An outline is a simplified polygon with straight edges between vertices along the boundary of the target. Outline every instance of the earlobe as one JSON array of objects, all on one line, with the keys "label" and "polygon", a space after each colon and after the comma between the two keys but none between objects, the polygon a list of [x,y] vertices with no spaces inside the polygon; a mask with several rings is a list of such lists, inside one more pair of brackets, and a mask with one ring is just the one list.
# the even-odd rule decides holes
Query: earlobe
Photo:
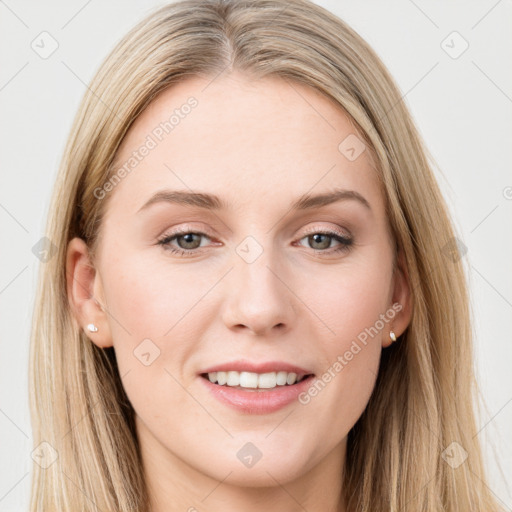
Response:
[{"label": "earlobe", "polygon": [[108,321],[103,304],[104,300],[102,296],[95,297],[95,291],[102,293],[101,278],[91,262],[87,245],[82,239],[74,237],[68,244],[66,262],[66,279],[68,300],[72,314],[90,339],[99,347],[105,348],[113,345]]},{"label": "earlobe", "polygon": [[389,323],[389,327],[383,337],[383,346],[386,347],[398,340],[407,328],[410,322],[412,314],[412,295],[410,289],[410,284],[408,272],[403,251],[399,250],[397,257],[397,266],[395,270],[392,299],[392,307],[395,312],[393,320]]}]

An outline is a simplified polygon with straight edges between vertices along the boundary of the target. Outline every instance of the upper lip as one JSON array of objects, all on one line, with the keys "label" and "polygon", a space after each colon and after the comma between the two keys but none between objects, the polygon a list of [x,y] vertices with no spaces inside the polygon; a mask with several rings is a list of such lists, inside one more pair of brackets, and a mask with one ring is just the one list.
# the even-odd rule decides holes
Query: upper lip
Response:
[{"label": "upper lip", "polygon": [[245,360],[239,360],[235,361],[222,363],[203,370],[199,373],[207,373],[223,371],[231,371],[261,373],[266,373],[284,371],[288,373],[293,373],[306,375],[314,373],[311,371],[295,365],[280,361],[270,361],[257,363]]}]

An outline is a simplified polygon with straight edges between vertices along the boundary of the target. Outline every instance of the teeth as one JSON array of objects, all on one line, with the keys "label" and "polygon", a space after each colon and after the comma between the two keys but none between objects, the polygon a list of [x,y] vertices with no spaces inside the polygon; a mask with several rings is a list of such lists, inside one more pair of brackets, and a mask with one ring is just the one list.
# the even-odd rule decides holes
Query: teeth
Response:
[{"label": "teeth", "polygon": [[287,376],[287,384],[289,385],[293,384],[296,380],[297,378],[297,374],[295,373],[289,373]]},{"label": "teeth", "polygon": [[227,385],[230,386],[238,386],[240,383],[240,375],[238,372],[234,371],[230,371],[228,372],[227,373]]},{"label": "teeth", "polygon": [[272,372],[268,373],[260,374],[258,378],[258,387],[267,389],[276,387],[277,385],[277,376],[276,372]]},{"label": "teeth", "polygon": [[241,387],[250,388],[257,388],[258,386],[258,374],[254,373],[246,372],[242,372],[241,371],[239,380],[239,384]]},{"label": "teeth", "polygon": [[208,378],[210,382],[233,387],[271,389],[277,386],[292,385],[300,381],[304,378],[304,374],[289,373],[284,371],[264,373],[260,374],[251,372],[223,371],[208,373]]},{"label": "teeth", "polygon": [[287,383],[287,372],[281,371],[277,373],[277,377],[276,379],[277,385],[286,385]]}]

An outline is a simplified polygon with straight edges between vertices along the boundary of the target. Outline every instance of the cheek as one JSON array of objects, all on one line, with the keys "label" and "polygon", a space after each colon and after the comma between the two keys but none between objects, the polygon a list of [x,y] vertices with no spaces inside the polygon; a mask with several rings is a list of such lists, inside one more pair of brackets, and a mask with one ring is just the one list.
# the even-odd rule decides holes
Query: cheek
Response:
[{"label": "cheek", "polygon": [[170,272],[168,266],[149,265],[140,257],[128,257],[109,264],[105,269],[108,279],[104,287],[109,316],[109,323],[121,377],[127,375],[124,383],[127,394],[134,404],[142,404],[149,412],[156,398],[151,394],[151,389],[170,390],[169,400],[180,395],[175,379],[182,383],[187,362],[197,347],[189,341],[197,338],[196,334],[206,328],[203,322],[207,322],[208,316],[200,314],[202,310],[201,298],[211,286],[207,280],[191,280],[191,274],[177,268]]},{"label": "cheek", "polygon": [[[358,258],[348,259],[340,265],[325,269],[313,281],[309,278],[303,283],[302,288],[305,292],[304,302],[315,312],[329,330],[330,336],[325,337],[327,347],[335,351],[343,349],[346,343],[356,338],[364,330],[373,326],[391,305],[389,301],[389,293],[391,286],[391,258],[375,253]],[[380,321],[378,326],[382,332],[382,326]]]},{"label": "cheek", "polygon": [[111,318],[111,325],[114,331],[114,342],[126,338],[129,332],[134,343],[141,337],[158,338],[169,336],[175,327],[183,328],[181,322],[207,291],[210,286],[211,279],[201,279],[194,271],[186,270],[184,266],[178,265],[172,266],[162,258],[155,264],[151,264],[151,258],[138,257],[127,257],[108,266],[106,272],[108,276],[108,284],[104,287]]},{"label": "cheek", "polygon": [[391,258],[371,256],[351,261],[336,268],[328,277],[316,281],[320,286],[310,286],[307,303],[329,329],[321,339],[319,349],[322,353],[323,365],[322,372],[306,393],[299,400],[305,407],[312,420],[317,421],[319,425],[329,425],[335,427],[337,431],[347,433],[362,413],[368,401],[374,386],[378,370],[382,346],[382,336],[386,335],[392,315],[387,311],[390,306],[388,302],[391,276]]},{"label": "cheek", "polygon": [[[190,408],[190,398],[179,383],[185,382],[184,372],[191,355],[198,347],[189,341],[195,338],[194,332],[203,330],[201,319],[197,314],[201,305],[194,306],[207,290],[207,282],[191,282],[190,274],[176,268],[171,273],[165,263],[151,265],[142,257],[133,255],[111,263],[105,271],[109,281],[105,286],[105,294],[111,315],[109,319],[117,362],[125,391],[138,416],[149,425],[165,425],[166,434],[171,435],[173,430],[180,431],[180,425],[170,420],[169,411],[187,411],[188,421],[200,424],[204,419],[199,408]],[[192,327],[189,322],[193,318]]]}]

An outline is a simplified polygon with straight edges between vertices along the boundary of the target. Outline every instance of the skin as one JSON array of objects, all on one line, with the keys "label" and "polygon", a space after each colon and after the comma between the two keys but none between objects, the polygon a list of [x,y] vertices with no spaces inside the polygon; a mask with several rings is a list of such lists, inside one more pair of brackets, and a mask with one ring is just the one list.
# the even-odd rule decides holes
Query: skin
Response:
[{"label": "skin", "polygon": [[[214,79],[193,77],[160,94],[133,124],[116,158],[121,166],[161,121],[193,95],[199,103],[110,193],[94,269],[85,243],[77,237],[70,242],[67,256],[68,290],[73,312],[93,343],[101,347],[114,346],[124,388],[136,412],[136,424],[153,512],[194,510],[223,511],[345,511],[345,505],[340,497],[347,435],[364,410],[375,384],[381,353],[390,343],[389,330],[400,336],[410,321],[409,287],[400,257],[398,270],[393,273],[394,244],[389,229],[383,196],[367,150],[352,162],[338,150],[339,143],[356,130],[343,111],[313,89],[275,77],[254,81],[237,72]],[[350,346],[360,333],[375,323],[396,302],[403,307],[306,406],[296,402],[270,414],[246,414],[230,408],[211,397],[198,374],[208,366],[238,359],[260,361],[279,360],[302,366],[320,377]],[[231,204],[229,209],[216,211],[162,202],[136,213],[157,190],[166,189],[214,193]],[[354,200],[341,201],[308,211],[290,212],[290,204],[302,194],[328,192],[335,188],[355,190],[367,199],[371,210]],[[195,256],[174,255],[156,242],[180,228],[208,234],[195,239]],[[148,367],[134,356],[134,350],[146,338],[161,350],[159,355]],[[307,235],[337,230],[354,240],[348,251],[332,252],[341,245],[334,238],[316,242]],[[235,251],[247,236],[253,237],[264,252],[250,264]],[[237,452],[249,441],[263,453],[261,459],[249,469],[237,459]],[[176,248],[193,247],[181,237],[169,243]],[[92,321],[99,331],[90,334],[85,327]]]}]

